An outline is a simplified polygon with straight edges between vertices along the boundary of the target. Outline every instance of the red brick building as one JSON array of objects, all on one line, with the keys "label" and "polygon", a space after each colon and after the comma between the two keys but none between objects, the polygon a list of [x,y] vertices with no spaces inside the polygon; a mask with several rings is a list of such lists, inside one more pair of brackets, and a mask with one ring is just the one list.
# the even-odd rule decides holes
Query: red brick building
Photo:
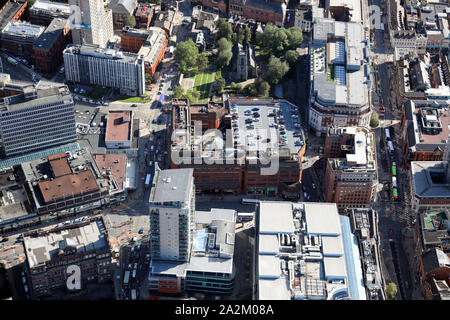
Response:
[{"label": "red brick building", "polygon": [[[276,164],[272,161],[265,165],[261,158],[257,158],[249,151],[239,145],[237,130],[245,130],[244,115],[238,116],[243,120],[239,126],[237,113],[243,113],[245,108],[256,108],[262,112],[275,111],[290,117],[290,110],[297,108],[286,101],[275,101],[270,99],[254,101],[248,100],[242,101],[234,100],[231,104],[237,107],[235,113],[226,112],[222,105],[216,104],[189,106],[187,99],[173,99],[172,103],[171,146],[171,168],[194,168],[194,179],[197,191],[210,193],[259,194],[274,196],[282,193],[281,184],[292,184],[301,181],[302,170],[301,163],[305,150],[304,144],[288,141],[280,146],[275,170],[270,172],[263,172],[271,166]],[[200,134],[194,126],[197,121],[201,121],[200,131],[204,134],[201,138],[196,134]],[[234,131],[234,138],[231,143],[226,140],[231,138],[229,132]],[[214,134],[205,132],[209,129],[219,129]],[[217,141],[218,136],[223,137],[224,141]],[[299,124],[295,132],[301,132]],[[296,135],[300,141],[304,135]],[[261,118],[269,116],[262,113]],[[210,150],[207,146],[211,146],[215,150]],[[273,142],[278,145],[277,140]],[[178,161],[179,156],[183,158]],[[264,152],[262,148],[260,153]]]},{"label": "red brick building", "polygon": [[286,4],[283,3],[283,1],[275,0],[229,0],[228,10],[230,14],[233,14],[238,16],[242,16],[248,19],[252,19],[259,22],[266,23],[270,23],[281,26],[283,25],[286,14]]},{"label": "red brick building", "polygon": [[326,202],[332,202],[337,204],[339,209],[367,207],[370,205],[377,179],[375,152],[375,146],[373,134],[362,128],[347,127],[349,128],[331,128],[327,134],[324,152],[327,156],[339,157],[327,159],[325,173],[322,186]]},{"label": "red brick building", "polygon": [[217,13],[221,15],[226,15],[227,11],[227,2],[223,0],[201,0],[201,4],[204,9],[206,8],[207,9],[210,11]]},{"label": "red brick building", "polygon": [[14,1],[8,0],[3,6],[0,10],[0,26],[1,30],[10,22],[21,20],[26,10],[27,6],[28,5],[26,1],[20,2],[22,1]]},{"label": "red brick building", "polygon": [[69,21],[65,19],[55,18],[50,24],[44,32],[34,44],[33,49],[33,59],[35,63],[36,71],[43,73],[52,73],[56,71],[59,65],[63,62],[62,53],[67,44],[71,43],[71,34]]},{"label": "red brick building", "polygon": [[136,20],[136,24],[135,28],[142,29],[148,29],[154,13],[154,7],[149,5],[145,5],[139,4],[135,11],[134,16]]},{"label": "red brick building", "polygon": [[165,51],[167,44],[167,39],[165,31],[163,29],[156,27],[151,27],[147,30],[144,30],[128,28],[124,28],[121,37],[121,47],[123,51],[137,53],[143,56],[146,74],[153,75],[156,71],[156,69],[161,61],[163,60]]}]

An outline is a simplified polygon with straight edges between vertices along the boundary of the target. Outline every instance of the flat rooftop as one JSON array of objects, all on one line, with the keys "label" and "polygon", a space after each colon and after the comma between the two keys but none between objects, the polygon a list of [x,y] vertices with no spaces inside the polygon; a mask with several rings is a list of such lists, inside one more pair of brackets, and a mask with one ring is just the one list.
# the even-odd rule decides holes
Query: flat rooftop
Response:
[{"label": "flat rooftop", "polygon": [[[351,233],[349,217],[340,218],[336,204],[332,203],[302,203],[266,201],[261,201],[259,205],[259,220],[257,240],[258,246],[257,253],[258,269],[257,273],[258,289],[258,299],[292,300],[303,299],[365,299],[365,294],[358,284],[363,281],[361,267],[358,263],[359,259],[358,247],[354,248],[352,244],[356,241],[355,236]],[[266,231],[270,225],[270,235]]]},{"label": "flat rooftop", "polygon": [[65,14],[70,15],[70,7],[68,3],[62,3],[58,2],[50,1],[37,0],[30,9],[33,10],[43,10],[48,11],[52,13],[61,13]]},{"label": "flat rooftop", "polygon": [[55,41],[59,36],[61,32],[63,32],[65,27],[68,26],[68,20],[66,19],[58,18],[54,18],[49,25],[34,44],[34,47],[45,50],[45,49],[49,50]]},{"label": "flat rooftop", "polygon": [[109,171],[110,173],[115,179],[118,185],[119,189],[124,189],[124,182],[126,178],[126,171],[127,159],[125,154],[95,154],[94,158],[98,166],[100,171]]},{"label": "flat rooftop", "polygon": [[110,111],[108,114],[105,142],[115,141],[131,141],[132,126],[132,122],[133,118],[132,111]]},{"label": "flat rooftop", "polygon": [[102,48],[97,45],[85,44],[81,45],[72,45],[64,49],[63,53],[79,55],[89,56],[100,59],[116,60],[120,60],[124,62],[130,63],[134,63],[138,60],[139,56],[134,53],[120,51],[113,49],[106,48]]},{"label": "flat rooftop", "polygon": [[3,30],[1,35],[11,35],[23,37],[37,38],[44,32],[45,28],[45,27],[37,25],[34,25],[30,23],[21,21],[16,21],[12,22],[9,22]]},{"label": "flat rooftop", "polygon": [[450,198],[450,164],[446,161],[413,161],[411,164],[412,181],[414,188],[415,195],[420,198]]},{"label": "flat rooftop", "polygon": [[71,229],[67,229],[37,237],[24,237],[24,246],[27,257],[29,268],[33,268],[39,265],[44,264],[58,257],[60,250],[64,251],[67,247],[76,248],[77,252],[90,252],[100,250],[105,250],[109,249],[109,245],[107,237],[105,233],[105,228],[101,220],[97,220],[81,227]]},{"label": "flat rooftop", "polygon": [[193,168],[184,168],[182,169],[172,169],[156,171],[153,180],[153,185],[149,201],[151,203],[176,202],[183,202],[188,200],[188,196],[193,183]]},{"label": "flat rooftop", "polygon": [[298,154],[305,144],[304,135],[300,120],[297,106],[290,103],[285,100],[268,100],[260,99],[250,100],[230,99],[233,135],[234,141],[237,141],[240,146],[248,146],[249,150],[262,150],[271,149],[276,151],[280,149],[288,150],[290,154]]}]

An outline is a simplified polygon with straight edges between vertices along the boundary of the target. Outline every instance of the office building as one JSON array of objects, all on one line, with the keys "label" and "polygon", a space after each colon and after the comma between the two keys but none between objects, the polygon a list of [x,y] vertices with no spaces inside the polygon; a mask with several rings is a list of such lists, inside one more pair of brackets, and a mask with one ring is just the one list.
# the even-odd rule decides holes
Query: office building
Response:
[{"label": "office building", "polygon": [[[298,108],[285,100],[259,99],[230,99],[230,110],[220,104],[194,105],[190,106],[187,100],[173,99],[172,104],[171,145],[170,149],[171,167],[194,168],[195,183],[197,192],[245,194],[262,194],[272,196],[280,194],[290,185],[301,181],[302,168],[301,163],[306,148],[303,131],[299,121]],[[220,130],[204,134],[207,129],[220,129]]]},{"label": "office building", "polygon": [[121,35],[121,47],[123,51],[136,53],[141,57],[143,57],[146,74],[153,75],[156,71],[156,69],[164,57],[167,41],[166,35],[163,29],[156,27],[151,27],[146,30],[135,29],[126,27]]},{"label": "office building", "polygon": [[84,149],[80,149],[71,152],[55,154],[42,159],[38,159],[26,162],[21,165],[26,181],[25,188],[27,192],[28,199],[34,210],[44,220],[54,217],[60,218],[66,216],[86,211],[87,212],[106,206],[110,202],[109,194],[118,190],[118,184],[110,177],[111,173],[110,170],[100,170],[95,161],[91,153]]},{"label": "office building", "polygon": [[151,239],[150,238],[152,260],[164,260],[185,262],[189,261],[191,248],[193,239],[194,227],[195,195],[194,186],[193,169],[174,169],[168,170],[156,171],[153,180],[153,184],[150,196],[149,203]]},{"label": "office building", "polygon": [[403,105],[401,122],[402,136],[404,147],[403,153],[405,162],[408,163],[411,161],[440,161],[444,160],[444,151],[447,144],[450,143],[450,114],[447,108],[441,107],[436,103],[427,103],[427,101],[419,101],[407,100]]},{"label": "office building", "polygon": [[412,197],[411,201],[412,211],[416,212],[446,209],[450,208],[450,163],[447,161],[411,161],[410,179],[411,193]]},{"label": "office building", "polygon": [[17,56],[21,56],[27,58],[31,58],[33,55],[33,45],[43,33],[46,27],[31,24],[27,22],[16,21],[8,23],[1,33],[2,47],[5,51],[11,55]]},{"label": "office building", "polygon": [[69,5],[77,6],[82,14],[76,15],[74,21],[71,26],[72,30],[73,43],[78,45],[89,44],[97,45],[104,49],[113,35],[113,24],[112,11],[104,7],[104,3],[103,0],[69,0]]},{"label": "office building", "polygon": [[68,267],[74,265],[80,267],[81,287],[85,289],[86,283],[100,283],[110,281],[112,277],[114,264],[111,263],[111,255],[105,226],[101,218],[83,220],[77,223],[54,228],[47,231],[24,237],[23,242],[27,266],[27,273],[30,280],[29,287],[33,298],[50,296],[58,289],[67,289]]},{"label": "office building", "polygon": [[66,79],[68,82],[95,85],[95,84],[120,90],[121,94],[132,96],[142,95],[145,90],[144,62],[142,57],[136,54],[122,52],[112,49],[106,49],[93,45],[76,45],[66,48],[63,52]]},{"label": "office building", "polygon": [[30,22],[34,24],[47,26],[56,18],[65,19],[65,20],[69,19],[70,15],[70,8],[68,3],[64,3],[52,1],[41,0],[37,0],[28,11],[30,18]]},{"label": "office building", "polygon": [[310,72],[311,86],[309,116],[310,127],[318,135],[325,134],[330,126],[351,126],[368,127],[371,113],[368,100],[368,86],[370,82],[369,67],[367,63],[367,51],[365,47],[363,27],[360,23],[335,21],[331,19],[319,18],[315,19],[310,46]]},{"label": "office building", "polygon": [[330,140],[341,140],[339,152],[335,153],[340,158],[332,158],[326,159],[326,168],[322,186],[324,193],[325,201],[336,203],[339,209],[366,207],[370,206],[374,193],[374,189],[377,183],[377,164],[374,134],[369,131],[369,129],[352,127],[345,128],[330,128],[325,145],[325,149],[335,152],[336,148],[327,146]]},{"label": "office building", "polygon": [[49,25],[33,45],[33,58],[35,65],[35,71],[43,73],[54,73],[63,61],[63,51],[65,48],[71,41],[70,25],[68,19],[54,18]]},{"label": "office building", "polygon": [[0,100],[0,117],[1,157],[8,157],[26,154],[35,151],[76,142],[76,134],[73,99],[66,85],[57,85],[46,88],[38,87],[19,95],[2,98]]},{"label": "office building", "polygon": [[367,300],[366,296],[358,247],[355,235],[351,233],[350,217],[338,215],[336,204],[324,203],[302,203],[267,201],[260,201],[257,211],[255,247],[256,254],[255,263],[256,300]]},{"label": "office building", "polygon": [[195,212],[195,229],[193,239],[193,243],[189,262],[176,262],[151,260],[149,277],[150,287],[150,291],[157,292],[160,294],[177,294],[186,292],[195,293],[202,293],[219,295],[231,293],[234,287],[235,269],[233,260],[235,237],[235,233],[236,211],[227,209],[211,209],[211,212],[201,211]]}]

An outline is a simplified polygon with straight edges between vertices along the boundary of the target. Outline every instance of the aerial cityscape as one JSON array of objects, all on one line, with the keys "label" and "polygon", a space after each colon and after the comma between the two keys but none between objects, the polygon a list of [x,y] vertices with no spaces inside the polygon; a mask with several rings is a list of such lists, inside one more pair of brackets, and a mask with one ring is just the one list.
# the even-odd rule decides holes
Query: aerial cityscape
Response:
[{"label": "aerial cityscape", "polygon": [[[0,300],[262,300],[450,300],[450,3],[445,0],[0,0]],[[241,311],[259,314],[270,313],[271,305],[250,305]]]}]

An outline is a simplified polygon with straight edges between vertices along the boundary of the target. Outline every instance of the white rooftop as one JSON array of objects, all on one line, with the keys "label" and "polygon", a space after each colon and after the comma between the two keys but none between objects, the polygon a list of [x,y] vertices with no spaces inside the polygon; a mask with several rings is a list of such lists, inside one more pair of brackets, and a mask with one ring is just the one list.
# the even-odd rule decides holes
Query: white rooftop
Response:
[{"label": "white rooftop", "polygon": [[271,279],[275,279],[281,277],[280,261],[278,257],[271,255],[259,255],[258,257],[259,273],[259,277],[267,279],[267,278]]},{"label": "white rooftop", "polygon": [[344,254],[341,236],[336,237],[326,236],[322,238],[322,250],[324,255],[327,256],[341,256]]},{"label": "white rooftop", "polygon": [[324,235],[335,235],[337,236],[341,233],[339,217],[336,203],[304,203],[306,220],[307,230],[309,234]]},{"label": "white rooftop", "polygon": [[355,134],[355,141],[354,145],[355,149],[355,153],[353,154],[348,154],[346,155],[347,161],[350,165],[354,164],[359,165],[363,165],[367,164],[366,148],[367,146],[365,133],[361,131],[357,131]]},{"label": "white rooftop", "polygon": [[294,227],[292,213],[292,205],[290,202],[274,201],[265,201],[263,206],[260,207],[260,233],[263,234],[288,233],[294,233]]},{"label": "white rooftop", "polygon": [[279,245],[278,236],[274,234],[264,234],[259,236],[259,253],[262,254],[274,254],[278,253],[279,249]]},{"label": "white rooftop", "polygon": [[324,268],[325,276],[328,280],[346,278],[346,265],[345,258],[346,257],[343,256],[339,257],[326,257],[322,260],[324,260]]},{"label": "white rooftop", "polygon": [[258,284],[259,290],[259,300],[290,300],[290,296],[289,292],[288,281],[286,277],[282,277],[277,279],[260,279]]}]

